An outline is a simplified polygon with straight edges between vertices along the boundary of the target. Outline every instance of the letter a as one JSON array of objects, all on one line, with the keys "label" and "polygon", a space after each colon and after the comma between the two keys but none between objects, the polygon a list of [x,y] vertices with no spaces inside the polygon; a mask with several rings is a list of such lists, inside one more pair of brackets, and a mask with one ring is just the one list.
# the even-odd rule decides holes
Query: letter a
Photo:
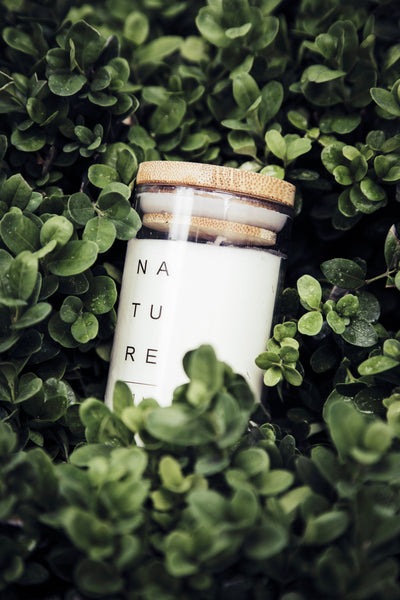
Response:
[{"label": "letter a", "polygon": [[163,261],[160,266],[156,274],[157,275],[161,272],[167,273],[166,274],[168,277],[169,275],[167,265],[165,261]]}]

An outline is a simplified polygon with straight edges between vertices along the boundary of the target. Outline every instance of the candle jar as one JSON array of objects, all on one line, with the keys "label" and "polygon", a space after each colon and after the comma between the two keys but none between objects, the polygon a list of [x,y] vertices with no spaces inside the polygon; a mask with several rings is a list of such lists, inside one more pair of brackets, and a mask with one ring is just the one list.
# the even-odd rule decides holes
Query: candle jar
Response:
[{"label": "candle jar", "polygon": [[264,350],[270,333],[275,303],[287,249],[295,188],[287,182],[257,173],[231,168],[190,162],[152,161],[140,164],[136,180],[135,207],[142,220],[142,228],[135,239],[128,243],[106,394],[106,403],[111,407],[113,387],[117,380],[124,380],[130,387],[137,402],[146,397],[153,397],[163,406],[171,404],[174,388],[187,381],[182,365],[183,354],[203,344],[212,344],[218,357],[244,376],[257,397],[261,396],[262,372],[255,364],[255,357]]}]

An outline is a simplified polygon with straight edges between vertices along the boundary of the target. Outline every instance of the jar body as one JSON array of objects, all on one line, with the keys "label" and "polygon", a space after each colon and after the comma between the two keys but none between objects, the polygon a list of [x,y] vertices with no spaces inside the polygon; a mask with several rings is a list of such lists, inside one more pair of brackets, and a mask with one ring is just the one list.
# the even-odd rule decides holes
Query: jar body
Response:
[{"label": "jar body", "polygon": [[111,406],[113,386],[117,380],[124,380],[130,387],[137,402],[146,397],[153,397],[162,405],[170,405],[175,388],[187,381],[182,365],[183,354],[203,344],[213,345],[218,357],[244,376],[257,397],[261,396],[262,372],[255,364],[255,357],[265,349],[270,330],[285,257],[284,247],[290,221],[289,210],[264,205],[234,195],[179,186],[137,186],[136,206],[144,225],[137,238],[128,243],[105,402]]}]

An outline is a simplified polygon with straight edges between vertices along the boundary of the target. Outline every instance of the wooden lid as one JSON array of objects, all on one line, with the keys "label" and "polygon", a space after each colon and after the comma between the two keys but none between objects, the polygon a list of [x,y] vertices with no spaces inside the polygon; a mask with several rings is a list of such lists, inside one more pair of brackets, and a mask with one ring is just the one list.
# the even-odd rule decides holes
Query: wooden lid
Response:
[{"label": "wooden lid", "polygon": [[275,245],[276,241],[276,233],[267,229],[249,225],[217,219],[179,215],[175,215],[164,213],[148,213],[143,215],[142,221],[144,226],[157,231],[164,232],[170,232],[173,226],[187,228],[188,237],[198,237],[204,240],[208,240],[213,241],[219,237],[223,240],[240,245],[248,245],[271,246]]},{"label": "wooden lid", "polygon": [[295,187],[291,184],[283,180],[258,173],[239,169],[208,164],[176,161],[148,161],[140,163],[136,180],[137,184],[152,184],[186,186],[209,189],[216,191],[225,191],[260,199],[276,201],[291,207],[294,205]]}]

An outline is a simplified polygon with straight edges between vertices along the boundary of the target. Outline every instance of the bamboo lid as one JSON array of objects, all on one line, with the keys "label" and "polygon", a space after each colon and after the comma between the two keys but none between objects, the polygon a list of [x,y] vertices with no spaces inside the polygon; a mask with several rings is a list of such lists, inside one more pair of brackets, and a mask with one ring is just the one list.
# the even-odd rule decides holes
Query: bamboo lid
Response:
[{"label": "bamboo lid", "polygon": [[198,237],[204,240],[215,241],[219,236],[222,241],[226,241],[240,245],[250,245],[254,244],[262,246],[273,246],[276,242],[276,236],[275,232],[263,228],[230,221],[201,217],[195,217],[180,215],[175,215],[164,213],[148,213],[143,215],[143,225],[151,229],[162,232],[170,232],[174,226],[178,228],[187,228],[187,235],[190,237]]},{"label": "bamboo lid", "polygon": [[265,200],[272,200],[283,204],[292,207],[294,203],[295,187],[291,184],[283,180],[258,173],[239,169],[208,164],[176,161],[149,161],[140,163],[136,180],[136,184],[152,184],[186,186],[208,189],[215,191],[225,191]]}]

